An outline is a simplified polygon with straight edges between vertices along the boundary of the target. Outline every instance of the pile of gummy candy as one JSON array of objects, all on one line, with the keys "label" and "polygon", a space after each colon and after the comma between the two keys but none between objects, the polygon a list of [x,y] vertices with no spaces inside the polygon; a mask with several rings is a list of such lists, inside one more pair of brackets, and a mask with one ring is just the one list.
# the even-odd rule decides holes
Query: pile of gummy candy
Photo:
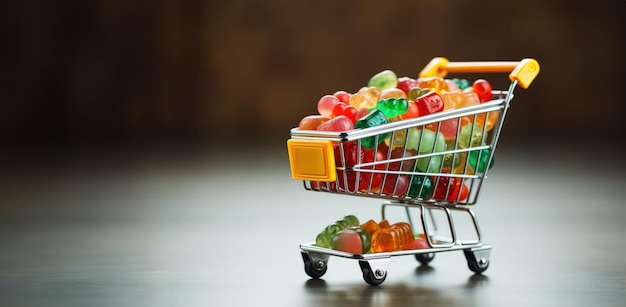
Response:
[{"label": "pile of gummy candy", "polygon": [[[419,78],[399,77],[392,70],[384,70],[371,77],[367,85],[353,93],[341,90],[321,97],[317,104],[318,114],[308,115],[301,119],[298,128],[302,130],[332,131],[339,132],[357,129],[363,129],[402,120],[425,116],[447,110],[471,106],[490,101],[492,97],[492,86],[486,79],[478,79],[471,83],[465,79],[433,77]],[[365,138],[357,142],[344,142],[334,147],[336,166],[349,168],[357,164],[440,152],[455,146],[466,148],[483,145],[487,134],[499,120],[499,112],[493,111],[433,123],[425,126],[411,128]],[[467,199],[468,191],[463,179],[452,176],[409,176],[399,173],[385,175],[381,172],[359,172],[349,171],[337,171],[338,181],[316,183],[315,188],[323,187],[330,190],[357,191],[401,197],[417,197],[425,199],[445,200],[452,202]],[[371,166],[364,168],[410,172],[416,170],[420,172],[431,173],[443,172],[461,174],[471,172],[483,172],[492,166],[493,162],[487,165],[490,154],[488,148],[461,154],[444,154]]]},{"label": "pile of gummy candy", "polygon": [[355,254],[360,254],[429,248],[430,246],[422,233],[414,233],[411,225],[406,222],[396,222],[391,224],[385,219],[378,222],[371,219],[363,223],[354,215],[350,214],[325,227],[316,237],[315,242],[318,247],[328,248]]},{"label": "pile of gummy candy", "polygon": [[[302,130],[337,131],[345,131],[363,127],[358,127],[358,120],[377,110],[381,111],[387,119],[408,119],[443,111],[477,104],[489,101],[492,97],[492,88],[490,83],[483,79],[477,79],[471,84],[465,79],[446,79],[438,77],[431,77],[414,79],[409,77],[402,77],[398,78],[392,70],[384,70],[375,75],[369,80],[368,85],[361,88],[355,94],[340,90],[334,93],[325,95],[318,100],[317,107],[319,114],[305,116],[300,122],[298,128]],[[487,119],[488,130],[493,126],[494,122]]]}]

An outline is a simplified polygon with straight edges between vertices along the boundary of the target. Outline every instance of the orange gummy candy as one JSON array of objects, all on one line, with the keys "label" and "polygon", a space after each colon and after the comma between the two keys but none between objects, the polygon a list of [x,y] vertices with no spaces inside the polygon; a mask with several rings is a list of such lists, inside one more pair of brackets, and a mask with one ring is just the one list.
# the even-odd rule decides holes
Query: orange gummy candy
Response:
[{"label": "orange gummy candy", "polygon": [[381,220],[379,223],[380,228],[389,228],[391,226],[388,220],[384,219],[386,220]]},{"label": "orange gummy candy", "polygon": [[391,227],[382,228],[373,235],[371,241],[371,248],[372,252],[386,252],[402,250],[406,244],[413,242],[414,236],[410,224],[405,222],[397,222],[390,226]]},{"label": "orange gummy candy", "polygon": [[371,219],[361,225],[360,227],[365,230],[371,235],[372,235],[377,231],[381,228],[380,227],[378,223]]}]

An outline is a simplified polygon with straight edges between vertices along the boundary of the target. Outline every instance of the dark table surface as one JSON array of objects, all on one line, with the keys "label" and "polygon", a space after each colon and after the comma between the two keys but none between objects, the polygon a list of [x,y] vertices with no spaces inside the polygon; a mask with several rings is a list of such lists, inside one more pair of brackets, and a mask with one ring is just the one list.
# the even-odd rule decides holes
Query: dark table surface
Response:
[{"label": "dark table surface", "polygon": [[0,306],[9,306],[449,306],[624,306],[626,291],[626,210],[623,195],[625,166],[619,153],[590,154],[555,151],[533,152],[522,147],[501,149],[475,209],[486,243],[493,244],[489,269],[481,275],[472,274],[461,251],[438,253],[430,266],[420,266],[412,256],[391,258],[386,281],[378,287],[366,285],[356,260],[332,256],[322,280],[311,280],[304,272],[299,243],[312,241],[321,228],[346,214],[354,214],[363,220],[381,218],[381,200],[305,191],[300,183],[290,178],[286,150],[266,151],[261,148],[228,156],[204,152],[176,151],[75,153],[44,157],[36,154],[7,159],[0,178]]}]

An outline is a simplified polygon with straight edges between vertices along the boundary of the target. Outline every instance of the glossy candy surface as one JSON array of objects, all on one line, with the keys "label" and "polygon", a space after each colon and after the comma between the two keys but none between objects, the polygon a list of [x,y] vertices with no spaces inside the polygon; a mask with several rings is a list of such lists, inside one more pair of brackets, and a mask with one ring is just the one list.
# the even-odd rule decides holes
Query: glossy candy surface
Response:
[{"label": "glossy candy surface", "polygon": [[431,89],[436,92],[441,93],[445,91],[448,91],[448,87],[447,84],[443,78],[439,77],[427,77],[425,78],[421,78],[417,79],[418,87]]},{"label": "glossy candy surface", "polygon": [[448,90],[447,90],[448,92],[461,91],[461,90],[456,82],[450,79],[446,79],[444,80],[447,84]]},{"label": "glossy candy surface", "polygon": [[415,165],[415,158],[409,159],[408,158],[414,157],[418,152],[414,149],[406,149],[399,147],[392,149],[389,159],[391,160],[394,159],[398,159],[407,158],[408,159],[389,163],[388,170],[396,171],[400,170],[405,172],[412,171]]},{"label": "glossy candy surface", "polygon": [[302,130],[317,130],[317,127],[328,120],[329,119],[321,115],[310,115],[301,119],[298,128]]},{"label": "glossy candy surface", "polygon": [[370,233],[370,235],[372,235],[381,228],[379,224],[375,221],[371,219],[360,225],[360,227]]},{"label": "glossy candy surface", "polygon": [[[363,129],[382,125],[388,123],[387,117],[382,111],[378,110],[372,110],[369,114],[358,120],[354,125],[354,129]],[[362,145],[367,148],[375,148],[379,144],[383,142],[388,136],[389,138],[390,133],[386,133],[375,136],[367,137],[362,139],[361,142]]]},{"label": "glossy candy surface", "polygon": [[369,232],[358,226],[352,226],[348,228],[348,229],[356,231],[359,235],[361,242],[362,248],[360,252],[364,254],[369,252],[371,247],[371,236]]},{"label": "glossy candy surface", "polygon": [[454,188],[452,188],[456,186],[457,177],[440,177],[436,180],[436,184],[433,196],[436,200],[443,200],[449,197],[451,198],[454,193]]},{"label": "glossy candy surface", "polygon": [[[479,125],[484,126],[486,127],[487,131],[489,131],[494,127],[498,120],[500,115],[500,111],[490,111],[492,112],[484,113],[480,113],[476,115],[476,118],[475,123]],[[473,121],[473,117],[471,116],[466,117],[472,121]]]},{"label": "glossy candy surface", "polygon": [[444,102],[445,109],[452,109],[465,107],[479,104],[480,102],[478,95],[476,93],[469,91],[457,91],[455,92],[448,92],[441,94],[441,96]]},{"label": "glossy candy surface", "polygon": [[358,254],[362,253],[363,249],[363,245],[361,237],[357,231],[353,229],[344,229],[334,234],[331,240],[331,247],[332,249],[346,252],[354,254]]},{"label": "glossy candy surface", "polygon": [[407,97],[409,101],[414,101],[419,97],[431,92],[431,90],[429,89],[422,88],[416,87],[414,87],[410,89]]},{"label": "glossy candy surface", "polygon": [[418,87],[417,82],[415,79],[408,77],[400,77],[397,82],[397,86],[396,87],[401,90],[406,94],[404,95],[408,95],[411,88]]},{"label": "glossy candy surface", "polygon": [[381,228],[387,228],[391,227],[391,226],[388,220],[384,219],[379,222],[380,229]]},{"label": "glossy candy surface", "polygon": [[[337,166],[346,169],[337,171],[337,179],[340,189],[348,192],[365,191],[378,188],[382,183],[384,174],[378,172],[356,171],[350,169],[358,164],[378,162],[386,160],[385,152],[379,148],[371,149],[363,147],[359,147],[355,142],[346,142],[341,145],[334,148],[335,154],[335,162]],[[361,169],[382,170],[386,167],[384,163],[379,163],[374,165],[362,166]]]},{"label": "glossy candy surface", "polygon": [[423,238],[419,237],[415,237],[413,242],[409,243],[410,244],[405,245],[403,249],[406,250],[423,249],[430,248],[430,246],[427,241]]},{"label": "glossy candy surface", "polygon": [[331,243],[333,235],[343,229],[337,224],[331,224],[326,227],[323,231],[318,234],[315,241],[316,241],[316,245],[322,247],[327,248],[331,248]]},{"label": "glossy candy surface", "polygon": [[365,159],[365,149],[361,147],[360,149],[355,141],[351,141],[349,142],[343,142],[339,145],[334,147],[334,152],[335,162],[337,166],[342,167],[352,167],[359,163],[363,162]]},{"label": "glossy candy surface", "polygon": [[452,177],[439,177],[437,181],[433,198],[439,201],[444,200],[444,199],[449,202],[462,201],[467,199],[469,192],[467,187],[460,178]]},{"label": "glossy candy surface", "polygon": [[461,166],[465,161],[465,159],[467,155],[466,153],[459,153],[451,154],[453,153],[449,153],[444,155],[443,160],[443,164],[444,170],[448,170],[455,169]]},{"label": "glossy candy surface", "polygon": [[373,86],[371,87],[365,87],[361,88],[358,92],[352,95],[349,99],[349,104],[354,107],[358,109],[365,108],[369,109],[375,107],[378,100],[380,94],[380,90]]},{"label": "glossy candy surface", "polygon": [[424,199],[428,199],[432,192],[432,180],[430,176],[417,175],[412,178],[410,185],[410,188],[407,195],[410,197],[418,197]]},{"label": "glossy candy surface", "polygon": [[387,118],[395,117],[406,113],[408,109],[408,101],[403,98],[388,98],[377,101],[376,109],[384,113]]},{"label": "glossy candy surface", "polygon": [[489,161],[489,157],[490,149],[483,149],[481,150],[477,150],[469,152],[468,157],[468,161],[472,168],[478,172],[483,172],[487,169],[492,169],[495,159],[491,158],[493,159],[487,168],[487,165]]},{"label": "glossy candy surface", "polygon": [[394,174],[389,174],[385,176],[383,185],[382,194],[387,196],[404,197],[407,193],[409,189],[410,184],[410,180],[407,175],[402,174],[398,175]]},{"label": "glossy candy surface", "polygon": [[446,148],[446,141],[444,135],[441,133],[437,133],[429,129],[420,129],[410,128],[407,137],[406,148],[418,150],[422,154],[427,153],[438,152],[443,152]]},{"label": "glossy candy surface", "polygon": [[413,243],[414,237],[412,229],[409,223],[403,222],[397,222],[388,227],[384,227],[373,234],[371,241],[371,248],[372,252],[386,252],[402,250],[406,244]]},{"label": "glossy candy surface", "polygon": [[343,102],[345,104],[349,104],[349,99],[350,101],[351,94],[346,91],[340,90],[333,93],[333,96],[337,97],[339,101]]},{"label": "glossy candy surface", "polygon": [[322,231],[318,234],[315,241],[317,246],[327,248],[331,248],[333,236],[340,231],[347,228],[357,226],[359,225],[359,221],[357,217],[353,215],[347,215],[342,219],[338,220],[334,223],[329,225]]},{"label": "glossy candy surface", "polygon": [[461,79],[455,78],[451,80],[454,82],[455,82],[460,90],[464,90],[465,89],[471,87],[471,85],[467,79]]},{"label": "glossy candy surface", "polygon": [[428,115],[433,113],[442,112],[444,109],[444,104],[443,100],[441,96],[435,92],[430,92],[417,98],[415,102],[419,110],[420,116]]},{"label": "glossy candy surface", "polygon": [[414,101],[408,101],[407,112],[401,115],[401,118],[404,119],[415,118],[419,116],[419,109],[417,105]]},{"label": "glossy candy surface", "polygon": [[[389,138],[385,139],[384,145],[385,144],[390,147],[395,148],[400,147],[404,147],[405,144],[407,139],[407,134],[408,128],[406,129],[399,129],[393,132]],[[402,119],[396,117],[388,119],[389,121],[390,122],[394,122]]]},{"label": "glossy candy surface", "polygon": [[419,171],[429,173],[439,173],[443,162],[443,156],[441,155],[437,155],[439,156],[435,156],[425,157],[417,159],[417,162],[416,167]]},{"label": "glossy candy surface", "polygon": [[439,129],[439,131],[444,137],[446,141],[455,140],[458,132],[459,123],[459,119],[455,118],[447,120],[445,120],[440,122],[437,126],[432,126],[434,127],[430,128],[434,130]]},{"label": "glossy candy surface", "polygon": [[476,79],[472,85],[472,87],[473,91],[477,94],[480,99],[480,102],[486,102],[491,100],[492,98],[492,87],[490,83],[486,80],[482,79]]},{"label": "glossy candy surface", "polygon": [[343,219],[349,222],[350,226],[359,226],[360,222],[358,218],[354,215],[350,214],[345,216],[344,217]]},{"label": "glossy candy surface", "polygon": [[316,237],[315,241],[317,246],[325,248],[331,248],[331,240],[332,236],[330,236],[327,234],[323,232],[320,232]]},{"label": "glossy candy surface", "polygon": [[358,109],[357,110],[356,119],[358,120],[362,118],[368,114],[370,113],[370,109],[363,107]]},{"label": "glossy candy surface", "polygon": [[405,99],[407,98],[407,94],[400,89],[398,88],[387,88],[389,89],[382,90],[378,98],[380,100],[379,101],[384,99],[391,98],[401,98]]},{"label": "glossy candy surface", "polygon": [[339,115],[324,122],[317,127],[317,130],[322,131],[337,131],[335,132],[351,130],[354,128],[354,124],[351,119],[350,119],[344,115]]},{"label": "glossy candy surface", "polygon": [[319,100],[317,104],[317,109],[320,115],[321,115],[328,118],[332,117],[332,111],[335,106],[336,105],[340,103],[339,99],[336,96],[332,95],[323,95]]},{"label": "glossy candy surface", "polygon": [[335,117],[341,115],[343,115],[347,117],[354,123],[356,122],[357,110],[357,109],[350,105],[346,105],[345,103],[341,102],[340,102],[334,106],[331,112],[331,117]]},{"label": "glossy candy surface", "polygon": [[458,142],[459,146],[463,148],[467,148],[474,147],[482,145],[487,136],[483,132],[483,127],[479,125],[467,124],[462,127],[459,133]]},{"label": "glossy candy surface", "polygon": [[368,85],[370,87],[375,87],[382,91],[389,88],[395,88],[398,83],[398,79],[396,75],[393,71],[389,70],[383,70],[375,75],[369,80]]}]

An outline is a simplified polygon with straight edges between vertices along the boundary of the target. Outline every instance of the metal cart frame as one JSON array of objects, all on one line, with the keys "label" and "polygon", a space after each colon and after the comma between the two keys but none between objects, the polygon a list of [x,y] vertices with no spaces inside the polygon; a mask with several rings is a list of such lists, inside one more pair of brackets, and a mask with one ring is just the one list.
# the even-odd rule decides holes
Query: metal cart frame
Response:
[{"label": "metal cart frame", "polygon": [[[449,73],[490,73],[509,72],[510,85],[507,91],[493,90],[491,101],[461,108],[454,109],[415,118],[397,121],[374,127],[340,132],[329,132],[291,129],[291,138],[287,141],[293,179],[302,180],[305,190],[384,199],[382,206],[382,220],[386,217],[387,208],[393,206],[403,207],[413,230],[421,228],[430,248],[359,254],[353,254],[317,246],[313,243],[301,243],[300,248],[306,274],[313,278],[321,278],[326,272],[330,256],[340,257],[358,260],[365,282],[371,285],[380,285],[387,278],[387,267],[392,257],[412,255],[422,264],[428,264],[436,253],[461,250],[465,255],[469,269],[476,274],[482,273],[489,267],[492,244],[482,243],[482,234],[475,214],[471,207],[476,204],[483,182],[487,177],[489,167],[472,167],[468,158],[469,154],[488,155],[486,166],[491,165],[502,127],[516,87],[528,88],[539,72],[539,64],[534,59],[528,58],[513,62],[498,61],[492,62],[450,62],[444,58],[438,57],[431,60],[418,77],[444,77]],[[395,138],[404,138],[405,152],[409,129],[425,129],[435,124],[437,134],[444,121],[456,121],[457,127],[453,143],[447,145],[445,151],[423,151],[418,147],[415,155],[364,162],[359,161],[353,165],[346,165],[346,152],[342,143],[355,142],[360,153],[362,141],[368,138],[378,145],[385,137],[392,145]],[[467,198],[452,197],[447,189],[444,197],[421,197],[423,185],[419,187],[419,196],[395,192],[400,189],[397,181],[391,192],[369,186],[365,188],[350,187],[350,180],[359,180],[359,176],[369,176],[371,185],[373,174],[382,174],[385,180],[398,180],[398,176],[410,176],[412,183],[415,176],[428,176],[436,186],[442,181],[455,179],[468,186]],[[451,212],[463,212],[469,214],[476,233],[476,240],[459,240]],[[388,166],[392,163],[414,163],[421,160],[428,159],[427,171],[392,169]],[[433,215],[434,210],[442,211],[448,223],[449,236],[439,237]],[[461,120],[472,124],[469,142],[461,143]],[[450,166],[447,170],[444,163],[439,163],[434,171],[430,169],[431,160],[447,157]],[[408,210],[419,210],[419,225],[412,220]],[[496,119],[489,129],[486,121],[488,117]],[[480,135],[480,141],[474,144],[475,135]],[[393,146],[389,145],[389,154]],[[422,145],[422,138],[417,144]]]}]

